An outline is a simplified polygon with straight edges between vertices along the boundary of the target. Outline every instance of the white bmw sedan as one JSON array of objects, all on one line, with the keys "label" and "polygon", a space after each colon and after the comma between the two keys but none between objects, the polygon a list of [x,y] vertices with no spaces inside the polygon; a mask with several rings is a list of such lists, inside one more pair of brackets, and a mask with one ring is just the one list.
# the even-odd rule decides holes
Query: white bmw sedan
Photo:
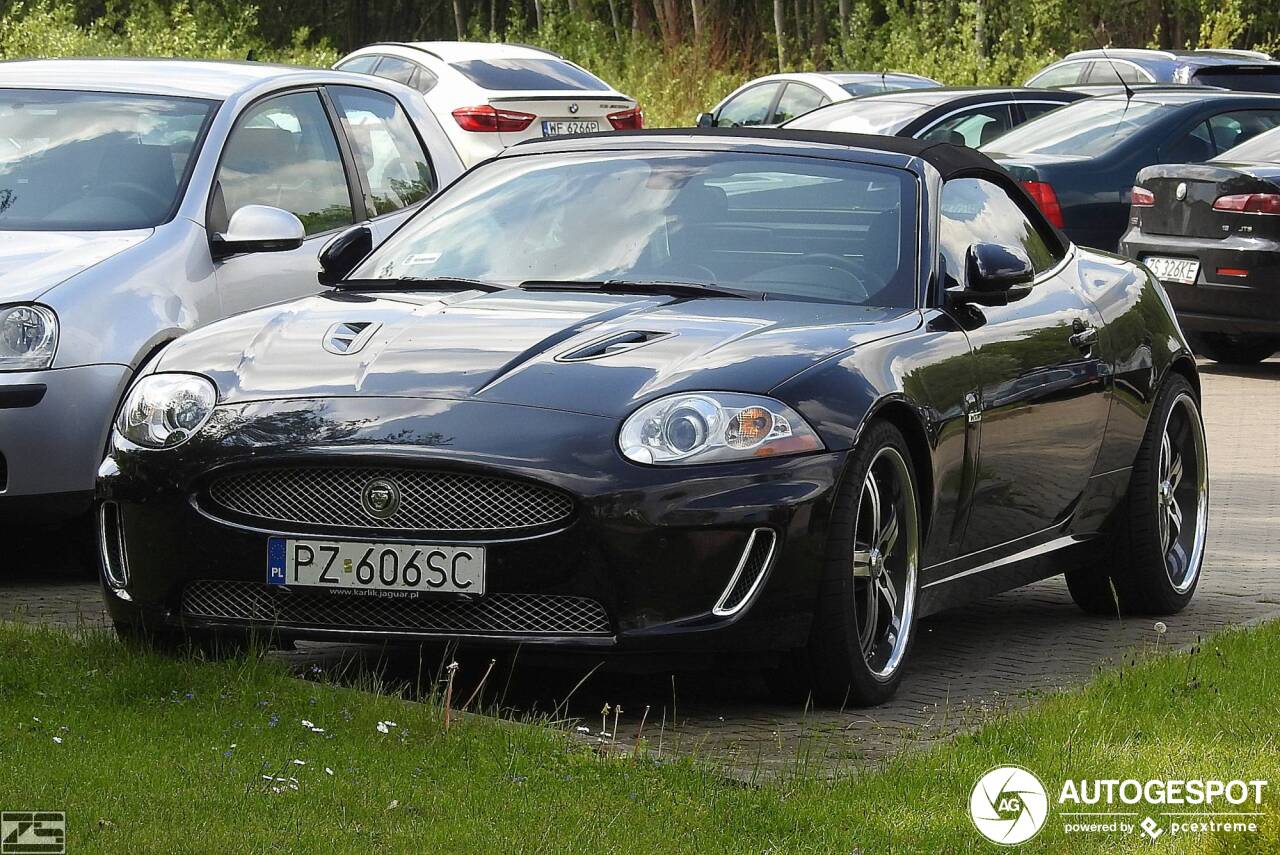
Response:
[{"label": "white bmw sedan", "polygon": [[396,80],[418,90],[443,127],[467,166],[476,164],[523,140],[569,134],[641,129],[644,120],[639,104],[580,66],[550,51],[520,45],[474,42],[373,43],[342,58],[334,68]]},{"label": "white bmw sedan", "polygon": [[114,415],[132,378],[166,343],[193,329],[244,310],[316,292],[321,248],[344,230],[343,253],[362,254],[464,168],[447,137],[414,91],[395,82],[340,72],[255,64],[153,60],[50,60],[0,63],[0,523],[61,521],[87,515]]}]

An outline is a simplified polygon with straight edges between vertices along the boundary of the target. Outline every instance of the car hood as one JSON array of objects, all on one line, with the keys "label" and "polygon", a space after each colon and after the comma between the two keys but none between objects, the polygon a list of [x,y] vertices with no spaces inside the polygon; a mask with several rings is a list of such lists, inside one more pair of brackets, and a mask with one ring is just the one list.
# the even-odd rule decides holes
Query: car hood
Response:
[{"label": "car hood", "polygon": [[[222,403],[301,397],[380,396],[489,401],[609,416],[628,413],[637,401],[668,392],[699,389],[763,393],[815,363],[858,344],[917,327],[921,318],[917,311],[789,301],[512,291],[490,293],[434,294],[366,294],[335,292],[240,315],[183,337],[164,351],[156,371],[199,371],[215,381]],[[348,350],[334,335],[356,341]]]},{"label": "car hood", "polygon": [[152,233],[151,229],[141,230],[97,232],[65,232],[0,230],[0,301],[35,301],[50,289],[114,255],[140,243]]}]

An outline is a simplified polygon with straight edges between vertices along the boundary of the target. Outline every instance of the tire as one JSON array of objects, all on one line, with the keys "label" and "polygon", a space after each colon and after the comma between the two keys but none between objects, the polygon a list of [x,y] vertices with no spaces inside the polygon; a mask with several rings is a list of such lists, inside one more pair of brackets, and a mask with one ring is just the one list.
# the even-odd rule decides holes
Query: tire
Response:
[{"label": "tire", "polygon": [[921,540],[920,505],[909,448],[897,428],[886,422],[875,422],[867,429],[854,452],[836,496],[829,529],[824,568],[806,663],[814,701],[823,705],[864,707],[881,704],[893,697],[901,681],[913,637]]},{"label": "tire", "polygon": [[1255,335],[1235,335],[1220,333],[1199,333],[1188,335],[1189,341],[1195,353],[1219,363],[1233,365],[1251,365],[1263,361],[1275,353],[1280,343],[1275,338]]},{"label": "tire", "polygon": [[1182,375],[1172,374],[1160,390],[1131,474],[1128,491],[1115,516],[1100,560],[1091,566],[1073,568],[1065,575],[1072,598],[1085,612],[1114,615],[1120,614],[1169,615],[1184,609],[1197,587],[1202,566],[1208,519],[1207,449],[1197,398],[1191,385]]}]

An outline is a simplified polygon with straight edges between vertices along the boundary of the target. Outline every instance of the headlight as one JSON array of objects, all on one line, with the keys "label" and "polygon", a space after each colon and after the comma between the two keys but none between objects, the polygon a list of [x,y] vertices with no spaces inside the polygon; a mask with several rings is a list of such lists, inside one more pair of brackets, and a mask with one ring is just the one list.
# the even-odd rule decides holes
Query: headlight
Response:
[{"label": "headlight", "polygon": [[36,370],[45,369],[51,365],[56,348],[58,331],[57,319],[53,311],[43,306],[33,305],[11,305],[0,307],[0,371]]},{"label": "headlight", "polygon": [[637,410],[624,422],[619,438],[620,451],[631,461],[648,464],[685,464],[718,462],[821,450],[823,446],[816,434],[798,414],[781,402],[761,396],[732,393],[706,392],[673,395],[653,401]]},{"label": "headlight", "polygon": [[217,400],[216,388],[210,380],[198,375],[173,373],[146,376],[133,386],[126,398],[116,424],[117,431],[130,442],[150,449],[171,448],[180,444],[202,428],[212,413]]}]

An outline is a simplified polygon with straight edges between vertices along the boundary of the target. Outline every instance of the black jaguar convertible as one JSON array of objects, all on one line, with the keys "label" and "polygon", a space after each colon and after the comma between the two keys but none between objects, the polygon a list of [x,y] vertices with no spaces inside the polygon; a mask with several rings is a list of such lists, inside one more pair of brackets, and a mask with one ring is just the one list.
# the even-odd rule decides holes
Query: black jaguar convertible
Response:
[{"label": "black jaguar convertible", "polygon": [[377,249],[360,225],[335,238],[322,257],[327,293],[218,322],[167,347],[126,396],[99,484],[105,598],[120,633],[155,644],[264,631],[270,638],[442,640],[600,651],[734,654],[832,703],[877,704],[896,690],[921,616],[1064,571],[1074,598],[1088,612],[1174,613],[1192,597],[1203,561],[1208,481],[1196,367],[1159,284],[1143,266],[1071,246],[1009,177],[980,153],[946,144],[815,132],[735,130],[592,135],[520,145],[463,176]]}]

